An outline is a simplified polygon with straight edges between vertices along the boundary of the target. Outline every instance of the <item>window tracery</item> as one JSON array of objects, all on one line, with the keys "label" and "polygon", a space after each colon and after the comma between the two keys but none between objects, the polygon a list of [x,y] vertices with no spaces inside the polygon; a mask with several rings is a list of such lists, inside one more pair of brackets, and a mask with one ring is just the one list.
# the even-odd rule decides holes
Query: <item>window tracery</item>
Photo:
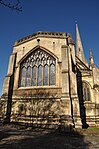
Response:
[{"label": "window tracery", "polygon": [[20,82],[19,86],[21,87],[32,86],[44,86],[55,85],[55,58],[54,59],[51,55],[40,49],[38,49],[36,50],[29,55],[25,60],[23,60],[20,66]]}]

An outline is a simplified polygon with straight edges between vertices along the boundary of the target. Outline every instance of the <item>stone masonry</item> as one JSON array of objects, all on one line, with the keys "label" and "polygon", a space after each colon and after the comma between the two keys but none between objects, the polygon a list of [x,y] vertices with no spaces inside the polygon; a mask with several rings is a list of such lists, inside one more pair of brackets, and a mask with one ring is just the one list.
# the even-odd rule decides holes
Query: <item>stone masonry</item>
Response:
[{"label": "stone masonry", "polygon": [[66,34],[65,32],[38,32],[34,34],[28,36],[16,41],[13,47],[13,51],[10,56],[7,75],[5,76],[2,93],[1,100],[1,117],[4,122],[15,122],[29,124],[37,127],[56,128],[74,127],[78,127],[99,126],[99,70],[94,63],[92,52],[90,50],[90,62],[88,63],[85,58],[82,44],[77,24],[76,25],[76,46],[70,33]]}]

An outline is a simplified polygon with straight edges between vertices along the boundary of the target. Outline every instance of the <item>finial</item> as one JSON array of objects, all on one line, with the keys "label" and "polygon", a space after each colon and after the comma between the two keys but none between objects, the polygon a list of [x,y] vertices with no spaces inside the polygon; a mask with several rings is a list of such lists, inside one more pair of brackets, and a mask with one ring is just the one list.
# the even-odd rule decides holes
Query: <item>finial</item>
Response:
[{"label": "finial", "polygon": [[77,20],[75,21],[76,29],[78,27],[78,23]]},{"label": "finial", "polygon": [[73,44],[74,46],[74,42],[70,33],[68,33],[68,42],[69,44]]},{"label": "finial", "polygon": [[75,20],[75,24],[77,24],[77,20]]},{"label": "finial", "polygon": [[92,50],[91,48],[90,50],[90,58],[92,58],[93,57]]},{"label": "finial", "polygon": [[92,49],[90,49],[90,64],[93,65],[94,63],[94,57],[93,59]]}]

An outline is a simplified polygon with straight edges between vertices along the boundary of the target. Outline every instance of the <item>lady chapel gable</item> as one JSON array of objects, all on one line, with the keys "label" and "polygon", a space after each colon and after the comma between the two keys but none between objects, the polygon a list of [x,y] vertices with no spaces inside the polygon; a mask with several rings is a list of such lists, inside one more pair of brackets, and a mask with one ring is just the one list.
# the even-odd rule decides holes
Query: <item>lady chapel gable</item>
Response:
[{"label": "lady chapel gable", "polygon": [[8,72],[5,78],[3,86],[1,101],[1,116],[3,121],[8,122],[16,122],[32,124],[34,126],[38,126],[50,128],[57,128],[60,126],[64,127],[71,126],[76,127],[99,126],[99,70],[94,63],[92,52],[90,50],[90,63],[87,62],[84,55],[84,52],[80,36],[77,24],[76,25],[76,49],[71,34],[63,32],[38,32],[34,34],[30,35],[15,42],[12,54],[11,54],[8,67]]}]

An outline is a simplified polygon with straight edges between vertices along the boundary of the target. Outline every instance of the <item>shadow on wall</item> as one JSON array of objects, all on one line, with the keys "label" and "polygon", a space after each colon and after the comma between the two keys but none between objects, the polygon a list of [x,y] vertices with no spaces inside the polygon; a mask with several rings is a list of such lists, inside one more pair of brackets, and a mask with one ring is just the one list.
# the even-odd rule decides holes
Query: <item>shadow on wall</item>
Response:
[{"label": "shadow on wall", "polygon": [[89,126],[86,122],[86,109],[84,105],[83,96],[83,89],[82,80],[81,73],[77,68],[77,86],[78,94],[80,109],[80,115],[82,123],[82,128],[88,128]]},{"label": "shadow on wall", "polygon": [[[64,102],[63,104],[60,100],[56,100],[56,95],[52,95],[48,93],[40,92],[38,89],[36,93],[37,94],[33,95],[35,96],[25,100],[25,102],[23,102],[23,101],[17,104],[17,102],[19,100],[14,101],[13,106],[15,110],[16,108],[17,110],[17,112],[13,110],[12,115],[12,120],[16,122],[22,122],[27,123],[36,127],[50,128],[55,127],[53,128],[58,128],[60,124],[61,126],[64,125],[64,121],[69,119],[69,117],[64,116],[66,115],[61,115],[61,116],[59,115],[65,111],[61,111],[65,109],[64,106]],[[14,107],[14,106],[18,105],[16,106],[18,107]]]},{"label": "shadow on wall", "polygon": [[17,148],[18,149],[21,147],[21,149],[33,148],[36,149],[71,149],[84,148],[88,148],[90,142],[87,141],[86,143],[84,140],[84,136],[79,133],[79,132],[72,130],[69,133],[67,127],[67,132],[60,132],[55,130],[39,129],[38,128],[34,129],[29,128],[27,129],[20,129],[18,125],[16,127],[11,125],[10,126],[6,125],[8,126],[3,126],[3,129],[0,128],[1,129],[0,136],[0,147],[2,148],[13,149]]}]

